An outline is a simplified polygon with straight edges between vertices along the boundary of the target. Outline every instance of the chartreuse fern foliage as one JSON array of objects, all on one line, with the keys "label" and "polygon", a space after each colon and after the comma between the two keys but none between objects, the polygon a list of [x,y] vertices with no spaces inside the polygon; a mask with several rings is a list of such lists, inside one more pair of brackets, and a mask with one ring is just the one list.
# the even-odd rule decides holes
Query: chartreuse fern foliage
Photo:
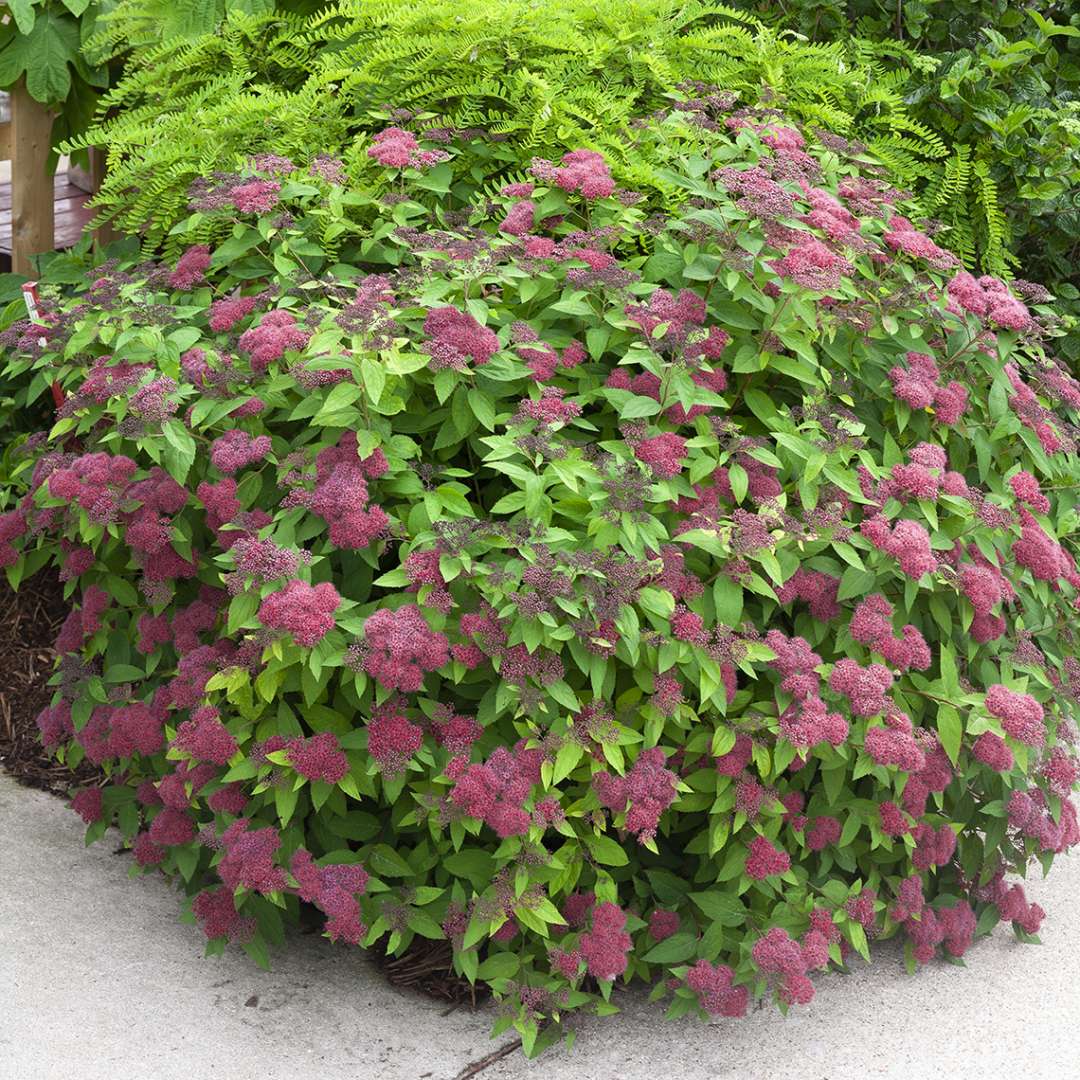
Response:
[{"label": "chartreuse fern foliage", "polygon": [[[260,153],[330,152],[343,156],[354,173],[371,169],[364,150],[368,133],[382,128],[393,109],[406,110],[414,126],[482,129],[492,136],[486,146],[460,158],[454,182],[482,186],[568,144],[604,151],[618,179],[667,207],[684,196],[665,187],[656,156],[635,130],[635,120],[669,104],[672,90],[689,80],[733,93],[746,105],[779,104],[802,123],[861,139],[904,185],[930,188],[947,169],[951,149],[945,140],[909,115],[902,97],[904,64],[889,64],[876,55],[862,58],[844,44],[813,44],[713,0],[485,0],[467,7],[445,0],[418,5],[399,0],[372,3],[344,0],[312,14],[230,8],[212,33],[136,50],[125,79],[105,98],[100,122],[76,144],[108,146],[110,175],[97,201],[102,219],[143,235],[148,248],[170,247],[169,230],[186,211],[186,190],[193,179]],[[114,16],[110,30],[120,32],[124,20]]]}]

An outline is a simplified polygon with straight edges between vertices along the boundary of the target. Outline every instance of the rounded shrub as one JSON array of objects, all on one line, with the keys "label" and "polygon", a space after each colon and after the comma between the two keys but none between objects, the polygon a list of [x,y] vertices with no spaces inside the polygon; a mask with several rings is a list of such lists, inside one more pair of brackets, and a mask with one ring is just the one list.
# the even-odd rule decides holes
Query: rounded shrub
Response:
[{"label": "rounded shrub", "polygon": [[[399,953],[420,938],[450,939],[456,971],[493,989],[530,1053],[548,1043],[573,1009],[607,1013],[614,980],[651,981],[672,1012],[738,1016],[763,995],[788,1008],[813,996],[812,973],[868,953],[868,939],[903,934],[910,966],[959,955],[1003,918],[1028,940],[1044,916],[1013,877],[1077,843],[1074,737],[1080,674],[1073,633],[1080,577],[1067,545],[1076,528],[1078,382],[1051,356],[1056,324],[1039,287],[974,277],[903,213],[903,198],[843,139],[797,131],[775,113],[673,113],[652,129],[671,148],[668,181],[688,194],[678,217],[647,217],[589,150],[531,162],[529,179],[469,205],[430,178],[455,148],[389,128],[369,148],[394,193],[380,199],[341,187],[337,162],[266,159],[201,184],[182,236],[213,214],[233,227],[215,251],[193,245],[175,265],[102,266],[85,289],[52,302],[46,327],[9,327],[9,372],[39,394],[56,377],[68,395],[50,435],[27,444],[19,506],[0,519],[0,557],[13,581],[52,560],[76,602],[60,636],[55,702],[39,718],[45,742],[66,760],[99,763],[110,781],[73,797],[94,839],[116,824],[142,867],[158,867],[180,884],[213,952],[235,939],[263,963],[305,901],[323,912],[329,937]],[[682,129],[706,122],[707,155],[680,155]]]}]

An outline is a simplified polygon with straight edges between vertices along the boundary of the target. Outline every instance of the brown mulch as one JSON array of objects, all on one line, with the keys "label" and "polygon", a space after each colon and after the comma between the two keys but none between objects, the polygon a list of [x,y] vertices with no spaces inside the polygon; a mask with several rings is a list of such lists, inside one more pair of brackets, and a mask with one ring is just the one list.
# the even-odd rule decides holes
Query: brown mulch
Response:
[{"label": "brown mulch", "polygon": [[428,997],[447,1002],[450,1007],[444,1015],[465,1004],[473,1008],[480,1002],[491,995],[483,984],[474,986],[453,970],[451,945],[447,940],[432,940],[417,934],[403,956],[393,957],[380,950],[385,938],[368,950],[388,982],[395,986],[412,990]]},{"label": "brown mulch", "polygon": [[4,576],[0,573],[0,766],[23,784],[65,796],[71,788],[98,776],[97,770],[85,764],[73,772],[44,751],[35,718],[51,700],[53,688],[47,685],[54,669],[54,654],[52,646],[69,607],[63,596],[63,588],[54,569],[48,568],[22,583],[17,591],[12,590]]}]

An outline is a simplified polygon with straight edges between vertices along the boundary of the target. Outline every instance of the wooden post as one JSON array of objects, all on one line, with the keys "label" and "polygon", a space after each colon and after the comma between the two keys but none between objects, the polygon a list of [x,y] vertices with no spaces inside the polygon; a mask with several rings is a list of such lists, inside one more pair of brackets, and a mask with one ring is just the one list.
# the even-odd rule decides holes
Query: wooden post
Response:
[{"label": "wooden post", "polygon": [[[90,151],[91,173],[93,184],[93,190],[95,194],[99,191],[104,180],[106,169],[106,151],[100,147],[92,147]],[[95,250],[99,250],[118,238],[120,234],[115,229],[110,221],[100,226],[95,230],[94,237]]]},{"label": "wooden post", "polygon": [[29,95],[21,80],[11,91],[10,149],[12,182],[12,268],[14,272],[30,275],[34,272],[31,256],[52,250],[54,241],[54,179],[47,169],[47,161],[50,150],[52,117],[48,109]]}]

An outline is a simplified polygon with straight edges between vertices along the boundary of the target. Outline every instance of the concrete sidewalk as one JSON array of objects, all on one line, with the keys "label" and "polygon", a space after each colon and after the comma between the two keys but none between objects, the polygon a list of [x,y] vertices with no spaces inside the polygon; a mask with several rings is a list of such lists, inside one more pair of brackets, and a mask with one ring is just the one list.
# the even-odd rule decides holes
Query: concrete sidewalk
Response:
[{"label": "concrete sidewalk", "polygon": [[[158,875],[128,880],[128,859],[114,856],[108,842],[84,849],[81,821],[56,798],[22,788],[0,773],[0,1080],[308,1080],[452,1080],[511,1039],[489,1040],[491,1010],[447,1012],[437,1003],[390,988],[359,950],[335,947],[317,935],[298,937],[263,973],[239,950],[204,960],[201,932],[177,921],[177,898]],[[530,1064],[517,1052],[482,1069],[481,1080],[707,1080],[861,1080],[872,1077],[1002,1080],[1016,1074],[1027,1080],[1070,1080],[1080,1074],[1080,858],[1063,858],[1047,882],[1033,882],[1028,893],[1048,910],[1041,947],[1019,945],[1005,928],[970,952],[968,970],[939,963],[909,979],[894,946],[881,946],[874,966],[819,980],[816,1001],[783,1017],[768,1007],[744,1020],[669,1023],[637,993],[618,995],[627,1004],[621,1016],[582,1022],[573,1052],[556,1049]]]}]

